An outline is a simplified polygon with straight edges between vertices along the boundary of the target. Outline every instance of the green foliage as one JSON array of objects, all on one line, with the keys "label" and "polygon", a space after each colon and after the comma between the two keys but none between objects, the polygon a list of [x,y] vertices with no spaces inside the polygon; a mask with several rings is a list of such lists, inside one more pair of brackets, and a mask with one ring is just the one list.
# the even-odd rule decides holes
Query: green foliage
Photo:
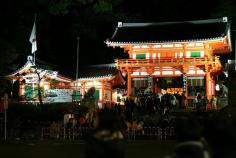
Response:
[{"label": "green foliage", "polygon": [[[40,87],[40,91],[42,98],[45,97],[44,88],[42,87]],[[38,86],[36,86],[35,89],[37,92],[35,96],[36,97],[38,97],[39,96],[38,91]]]},{"label": "green foliage", "polygon": [[96,90],[95,87],[90,87],[92,88],[88,89],[87,93],[85,94],[83,99],[82,102],[82,106],[91,107],[93,107],[95,104],[95,99],[94,95]]},{"label": "green foliage", "polygon": [[33,89],[32,85],[26,84],[25,87],[25,93],[24,93],[26,101],[27,100],[32,100],[34,97],[35,90],[34,92]]},{"label": "green foliage", "polygon": [[77,106],[74,107],[73,111],[76,115],[76,117],[84,116],[87,112],[88,114],[89,109],[94,108],[95,106],[95,99],[94,95],[96,90],[95,87],[91,87],[84,96],[83,100],[81,101],[81,105]]},{"label": "green foliage", "polygon": [[57,81],[54,79],[53,78],[50,82],[51,89],[55,89],[57,84]]},{"label": "green foliage", "polygon": [[92,88],[89,88],[85,97],[86,98],[93,98],[96,90],[95,87],[90,87]]},{"label": "green foliage", "polygon": [[71,1],[69,0],[55,0],[51,1],[51,2],[49,6],[49,9],[50,13],[55,14],[53,15],[61,14],[63,15],[68,14],[69,10],[68,9],[71,4]]},{"label": "green foliage", "polygon": [[[38,98],[38,86],[35,86],[33,90],[32,84],[25,84],[25,99],[30,100]],[[44,90],[42,87],[40,88],[42,97],[44,97]]]},{"label": "green foliage", "polygon": [[97,1],[99,2],[95,4],[93,8],[94,8],[94,12],[97,13],[102,13],[112,11],[112,4],[110,2],[103,0],[99,0],[101,1]]}]

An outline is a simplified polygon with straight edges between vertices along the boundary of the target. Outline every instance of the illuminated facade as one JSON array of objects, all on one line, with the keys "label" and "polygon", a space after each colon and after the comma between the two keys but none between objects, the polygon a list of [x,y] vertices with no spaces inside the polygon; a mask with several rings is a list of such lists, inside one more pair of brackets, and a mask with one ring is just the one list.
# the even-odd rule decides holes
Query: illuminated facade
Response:
[{"label": "illuminated facade", "polygon": [[95,89],[95,97],[98,102],[99,105],[102,105],[107,102],[111,103],[112,102],[116,102],[116,92],[113,88],[113,87],[125,84],[125,80],[123,78],[121,72],[116,69],[115,64],[106,64],[102,65],[97,65],[82,67],[79,68],[78,77],[78,79],[72,82],[73,87],[78,90],[80,91],[82,96],[87,92],[89,88],[94,87]]},{"label": "illuminated facade", "polygon": [[32,60],[32,56],[28,56],[26,64],[16,71],[5,78],[14,82],[19,81],[19,96],[24,100],[37,101],[38,87],[42,90],[43,102],[73,102],[73,96],[75,96],[77,100],[81,100],[80,96],[84,97],[85,93],[92,87],[96,88],[95,89],[95,97],[99,104],[101,105],[106,102],[110,103],[115,101],[114,99],[115,91],[112,87],[124,84],[126,84],[120,72],[116,69],[115,64],[96,65],[84,67],[84,68],[80,67],[78,74],[78,79],[74,80],[67,77],[61,75],[56,71],[49,70],[47,66],[43,66],[37,61],[35,66]]},{"label": "illuminated facade", "polygon": [[65,77],[61,75],[56,71],[51,70],[41,63],[39,62],[41,61],[36,61],[36,64],[33,63],[33,58],[32,56],[28,56],[27,61],[23,66],[13,73],[9,75],[6,76],[7,79],[12,81],[13,83],[17,81],[19,82],[19,90],[18,95],[24,99],[22,100],[33,100],[37,99],[38,91],[39,86],[40,87],[44,100],[42,101],[47,102],[66,102],[71,101],[71,97],[72,91],[70,85],[70,84],[72,80],[69,78]]},{"label": "illuminated facade", "polygon": [[211,99],[211,96],[215,94],[216,76],[222,72],[222,66],[219,55],[225,54],[231,52],[230,29],[230,24],[227,17],[217,19],[202,20],[194,21],[174,22],[152,23],[125,23],[119,22],[112,37],[106,41],[107,46],[123,48],[125,52],[129,54],[129,59],[117,59],[116,66],[121,72],[127,74],[127,92],[129,96],[137,95],[140,90],[149,88],[151,92],[156,93],[163,91],[168,91],[172,93],[181,92],[185,93],[188,99],[191,100],[196,93],[199,92],[208,99]]}]

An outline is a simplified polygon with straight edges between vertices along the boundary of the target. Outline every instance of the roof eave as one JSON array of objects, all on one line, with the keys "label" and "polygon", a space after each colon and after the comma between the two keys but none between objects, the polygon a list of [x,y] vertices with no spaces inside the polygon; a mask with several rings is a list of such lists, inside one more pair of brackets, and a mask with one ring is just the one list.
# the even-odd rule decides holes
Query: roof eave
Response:
[{"label": "roof eave", "polygon": [[114,46],[112,47],[119,46],[133,45],[146,44],[144,45],[152,44],[156,44],[171,43],[182,43],[197,42],[203,42],[207,41],[211,42],[223,40],[225,36],[223,37],[216,37],[212,38],[200,39],[184,40],[177,40],[161,41],[147,41],[131,42],[125,42],[109,41],[104,42],[109,46]]}]

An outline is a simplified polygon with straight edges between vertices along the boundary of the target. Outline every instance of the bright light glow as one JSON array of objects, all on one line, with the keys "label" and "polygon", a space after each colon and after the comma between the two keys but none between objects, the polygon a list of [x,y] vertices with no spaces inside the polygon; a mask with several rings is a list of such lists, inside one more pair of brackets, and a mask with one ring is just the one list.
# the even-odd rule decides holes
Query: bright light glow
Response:
[{"label": "bright light glow", "polygon": [[173,73],[173,71],[163,71],[162,74],[165,75],[172,75]]},{"label": "bright light glow", "polygon": [[153,48],[161,48],[161,45],[154,45]]},{"label": "bright light glow", "polygon": [[152,56],[153,59],[156,59],[156,53],[153,53]]},{"label": "bright light glow", "polygon": [[195,43],[191,43],[187,44],[187,47],[191,47],[195,46]]},{"label": "bright light glow", "polygon": [[206,73],[202,70],[197,70],[197,72],[195,73],[200,74],[204,74]]},{"label": "bright light glow", "polygon": [[101,100],[104,99],[102,95],[102,89],[99,89],[99,99],[97,100]]},{"label": "bright light glow", "polygon": [[175,71],[175,74],[183,74],[179,71]]},{"label": "bright light glow", "polygon": [[136,59],[136,54],[134,52],[132,55],[133,60],[134,59]]},{"label": "bright light glow", "polygon": [[189,58],[190,56],[190,51],[187,51],[186,53],[186,57]]},{"label": "bright light glow", "polygon": [[95,86],[94,83],[95,82],[88,82],[87,81],[86,86],[92,87]]},{"label": "bright light glow", "polygon": [[180,58],[184,57],[183,56],[183,52],[180,52],[179,55]]},{"label": "bright light glow", "polygon": [[175,52],[175,58],[179,57],[178,56],[178,52]]},{"label": "bright light glow", "polygon": [[196,46],[203,46],[203,43],[196,43]]},{"label": "bright light glow", "polygon": [[219,84],[216,84],[215,89],[216,91],[220,91],[220,87]]},{"label": "bright light glow", "polygon": [[124,72],[122,72],[122,76],[126,77],[127,74]]},{"label": "bright light glow", "polygon": [[150,59],[150,54],[148,53],[146,53],[146,59]]},{"label": "bright light glow", "polygon": [[26,86],[22,85],[22,95],[26,94],[25,93],[25,87]]},{"label": "bright light glow", "polygon": [[134,48],[140,48],[140,46],[139,45],[135,45],[135,46],[132,47]]},{"label": "bright light glow", "polygon": [[101,106],[103,106],[101,102],[98,102],[98,108],[100,109],[104,108]]},{"label": "bright light glow", "polygon": [[175,44],[175,47],[182,47],[182,44]]},{"label": "bright light glow", "polygon": [[186,73],[189,74],[195,74],[195,70],[190,70]]},{"label": "bright light glow", "polygon": [[165,70],[172,70],[172,67],[168,66],[166,66],[161,69]]},{"label": "bright light glow", "polygon": [[160,71],[156,71],[152,74],[155,75],[160,75]]},{"label": "bright light glow", "polygon": [[81,83],[77,81],[76,81],[72,84],[70,85],[74,86],[79,87],[81,86]]},{"label": "bright light glow", "polygon": [[45,90],[49,89],[49,85],[47,84],[44,85],[44,90]]},{"label": "bright light glow", "polygon": [[149,48],[148,45],[143,45],[140,47],[145,48]]},{"label": "bright light glow", "polygon": [[228,72],[227,71],[223,71],[223,72],[228,79]]},{"label": "bright light glow", "polygon": [[162,89],[161,88],[161,93],[164,94],[166,94],[166,90]]},{"label": "bright light glow", "polygon": [[163,48],[168,48],[173,47],[173,44],[165,44],[164,43]]},{"label": "bright light glow", "polygon": [[133,72],[132,75],[139,75],[139,72]]},{"label": "bright light glow", "polygon": [[204,57],[204,51],[199,52],[201,53],[201,57]]},{"label": "bright light glow", "polygon": [[112,101],[113,101],[117,103],[118,94],[117,91],[113,91],[112,96]]},{"label": "bright light glow", "polygon": [[210,93],[212,88],[210,87],[212,86],[210,81],[206,84],[208,84],[208,90]]},{"label": "bright light glow", "polygon": [[44,82],[42,80],[40,83],[41,88],[44,84]]},{"label": "bright light glow", "polygon": [[104,92],[105,94],[104,99],[107,101],[111,101],[111,94],[110,90],[105,90]]},{"label": "bright light glow", "polygon": [[150,75],[146,72],[141,72],[140,75]]}]

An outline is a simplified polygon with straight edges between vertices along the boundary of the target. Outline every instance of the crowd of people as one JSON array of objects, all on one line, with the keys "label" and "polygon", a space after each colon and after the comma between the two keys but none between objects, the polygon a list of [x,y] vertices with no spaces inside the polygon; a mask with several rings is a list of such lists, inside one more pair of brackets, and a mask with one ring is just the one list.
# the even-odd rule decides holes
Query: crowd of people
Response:
[{"label": "crowd of people", "polygon": [[[176,138],[176,144],[174,150],[169,153],[165,158],[230,158],[234,158],[236,155],[236,134],[235,119],[231,117],[228,113],[223,111],[223,112],[214,114],[205,118],[197,115],[189,115],[178,117],[174,125],[176,130],[177,137]],[[90,134],[86,140],[85,156],[91,158],[101,158],[112,157],[121,158],[125,157],[124,135],[123,133],[124,127],[122,124],[122,118],[118,112],[114,109],[103,109],[97,113],[96,121],[94,130]]]}]

